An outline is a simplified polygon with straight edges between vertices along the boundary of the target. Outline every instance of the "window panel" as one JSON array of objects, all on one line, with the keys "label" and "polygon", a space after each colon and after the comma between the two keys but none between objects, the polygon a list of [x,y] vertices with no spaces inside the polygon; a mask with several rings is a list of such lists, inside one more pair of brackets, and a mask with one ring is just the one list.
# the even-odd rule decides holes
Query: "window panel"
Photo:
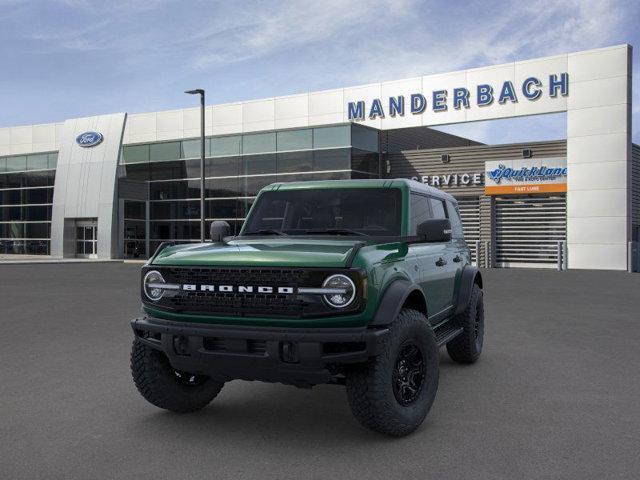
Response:
[{"label": "window panel", "polygon": [[27,170],[44,170],[48,169],[48,154],[37,154],[33,155],[27,155]]},{"label": "window panel", "polygon": [[242,157],[241,175],[245,175],[263,174],[276,173],[276,154],[264,154],[262,155],[246,155]]},{"label": "window panel", "polygon": [[440,219],[447,218],[444,204],[443,200],[434,198],[430,198],[431,208],[432,210],[433,218]]},{"label": "window panel", "polygon": [[168,161],[177,160],[181,158],[181,147],[180,142],[165,142],[167,143],[150,144],[150,162],[163,161]]},{"label": "window panel", "polygon": [[57,169],[58,153],[56,152],[53,153],[49,153],[48,156],[48,168],[51,169]]},{"label": "window panel", "polygon": [[208,177],[234,176],[238,175],[240,166],[240,157],[222,157],[210,158],[205,160],[205,175]]},{"label": "window panel", "polygon": [[149,162],[150,156],[150,147],[147,143],[147,145],[132,145],[123,147],[122,155],[122,159],[123,163],[138,163]]},{"label": "window panel", "polygon": [[150,180],[150,165],[147,163],[143,163],[139,164],[128,164],[118,167],[123,170],[126,178],[130,180],[142,181],[146,181]]},{"label": "window panel", "polygon": [[307,172],[312,170],[313,164],[313,151],[308,151],[306,152],[278,153],[277,157],[277,169],[278,173],[287,172]]},{"label": "window panel", "polygon": [[226,197],[236,197],[242,195],[239,185],[240,180],[236,177],[231,178],[211,179],[205,180],[205,194],[207,198]]},{"label": "window panel", "polygon": [[309,150],[313,148],[313,133],[312,129],[304,129],[300,130],[294,130],[277,132],[277,151],[294,150]]},{"label": "window panel", "polygon": [[124,200],[124,219],[139,219],[144,220],[146,215],[146,209],[145,202],[137,201],[130,201]]},{"label": "window panel", "polygon": [[199,180],[182,180],[184,181],[156,182],[150,183],[150,199],[155,200],[181,199],[192,198],[198,198],[200,195]]},{"label": "window panel", "polygon": [[226,137],[222,137],[212,138],[211,141],[210,152],[211,156],[235,156],[240,155],[241,152],[242,136],[228,136]]},{"label": "window panel", "polygon": [[179,219],[196,219],[200,218],[200,208],[199,201],[175,201],[171,202],[150,202],[150,220]]},{"label": "window panel", "polygon": [[314,141],[313,139],[314,148],[345,147],[350,146],[350,128],[349,124],[344,126],[328,127],[314,128],[313,131]]},{"label": "window panel", "polygon": [[[187,158],[201,158],[201,139],[192,139],[190,140],[185,140],[181,142],[181,153],[180,158],[186,159]],[[208,156],[209,152],[207,147],[210,142],[210,139],[205,139],[205,156]]]},{"label": "window panel", "polygon": [[349,149],[338,149],[334,150],[315,151],[314,154],[313,170],[349,170],[350,168],[351,157]]},{"label": "window panel", "polygon": [[237,218],[237,201],[234,199],[227,200],[206,200],[206,218],[220,219],[221,218]]},{"label": "window panel", "polygon": [[370,152],[379,152],[379,136],[378,132],[379,131],[356,125],[352,125],[352,130],[351,145],[355,148]]},{"label": "window panel", "polygon": [[410,216],[410,235],[417,235],[417,227],[423,222],[431,217],[431,212],[429,204],[429,198],[423,195],[415,194],[411,193]]},{"label": "window panel", "polygon": [[448,218],[450,219],[452,228],[452,238],[464,238],[463,225],[457,208],[452,201],[447,200],[446,204],[447,208]]},{"label": "window panel", "polygon": [[377,153],[366,152],[361,150],[353,149],[352,154],[352,159],[351,163],[352,169],[371,173],[378,174],[379,172],[379,154]]},{"label": "window panel", "polygon": [[20,222],[13,223],[0,223],[0,238],[10,239],[15,238],[25,238],[25,224]]},{"label": "window panel", "polygon": [[46,240],[38,240],[36,241],[26,241],[24,246],[26,254],[33,255],[48,255],[50,251],[50,241]]},{"label": "window panel", "polygon": [[242,154],[249,154],[273,152],[276,152],[276,133],[262,133],[260,134],[256,134],[244,135],[242,139],[243,143],[242,150]]},{"label": "window panel", "polygon": [[6,158],[2,157],[4,158],[0,158],[0,173],[6,172],[7,165],[7,161]]},{"label": "window panel", "polygon": [[241,196],[254,196],[264,187],[276,181],[275,175],[267,175],[269,176],[249,177],[241,178],[240,182],[243,195]]},{"label": "window panel", "polygon": [[50,223],[26,223],[25,226],[25,238],[50,238]]},{"label": "window panel", "polygon": [[25,171],[27,168],[27,156],[16,156],[14,157],[9,157],[5,160],[7,161],[6,167],[6,171],[8,172]]}]

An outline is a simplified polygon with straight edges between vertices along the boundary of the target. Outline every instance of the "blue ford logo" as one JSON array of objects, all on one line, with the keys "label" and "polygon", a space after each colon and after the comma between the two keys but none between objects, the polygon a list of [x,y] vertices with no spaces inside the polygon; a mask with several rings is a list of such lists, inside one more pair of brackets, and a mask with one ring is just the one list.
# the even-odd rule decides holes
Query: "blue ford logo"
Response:
[{"label": "blue ford logo", "polygon": [[85,132],[81,134],[76,138],[76,143],[80,146],[86,148],[95,146],[102,142],[103,138],[103,134],[96,132]]}]

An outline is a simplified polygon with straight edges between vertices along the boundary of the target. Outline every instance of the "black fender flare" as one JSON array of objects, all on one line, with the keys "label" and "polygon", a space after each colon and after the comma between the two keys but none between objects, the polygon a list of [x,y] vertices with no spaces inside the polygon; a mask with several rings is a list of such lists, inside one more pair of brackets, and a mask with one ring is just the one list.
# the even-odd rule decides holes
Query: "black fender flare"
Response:
[{"label": "black fender flare", "polygon": [[460,284],[456,306],[455,315],[462,313],[466,308],[470,298],[472,289],[474,284],[478,284],[481,289],[483,286],[482,277],[480,272],[477,267],[469,265],[464,267],[461,275]]},{"label": "black fender flare", "polygon": [[390,283],[384,292],[380,301],[375,315],[369,325],[376,326],[383,326],[388,325],[394,322],[406,300],[414,291],[418,291],[422,297],[425,303],[425,311],[426,309],[426,300],[422,291],[418,285],[405,279],[396,279]]}]

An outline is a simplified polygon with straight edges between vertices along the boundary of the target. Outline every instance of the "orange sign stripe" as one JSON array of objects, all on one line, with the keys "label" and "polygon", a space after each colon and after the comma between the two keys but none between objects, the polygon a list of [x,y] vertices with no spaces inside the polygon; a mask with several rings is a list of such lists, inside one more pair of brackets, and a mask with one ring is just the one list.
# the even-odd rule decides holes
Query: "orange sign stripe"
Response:
[{"label": "orange sign stripe", "polygon": [[511,194],[544,193],[550,193],[565,192],[567,191],[567,187],[566,183],[555,183],[553,184],[530,184],[489,186],[485,186],[485,194],[488,195]]}]

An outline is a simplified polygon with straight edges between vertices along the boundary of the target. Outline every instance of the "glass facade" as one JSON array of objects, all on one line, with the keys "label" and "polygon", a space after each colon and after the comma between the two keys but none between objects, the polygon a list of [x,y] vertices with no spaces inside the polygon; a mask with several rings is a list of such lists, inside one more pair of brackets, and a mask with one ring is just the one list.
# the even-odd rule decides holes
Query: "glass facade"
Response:
[{"label": "glass facade", "polygon": [[[346,125],[309,128],[207,138],[205,144],[205,217],[208,225],[212,220],[225,220],[230,224],[232,233],[237,233],[258,191],[266,185],[276,182],[361,178],[377,178],[380,174],[378,131],[358,125]],[[124,146],[121,152],[119,177],[144,189],[147,201],[122,197],[124,205],[123,233],[124,256],[137,258],[151,254],[162,241],[197,242],[200,237],[200,179],[200,139]]]},{"label": "glass facade", "polygon": [[57,152],[27,155],[0,157],[0,254],[49,254],[53,192],[57,159]]}]

